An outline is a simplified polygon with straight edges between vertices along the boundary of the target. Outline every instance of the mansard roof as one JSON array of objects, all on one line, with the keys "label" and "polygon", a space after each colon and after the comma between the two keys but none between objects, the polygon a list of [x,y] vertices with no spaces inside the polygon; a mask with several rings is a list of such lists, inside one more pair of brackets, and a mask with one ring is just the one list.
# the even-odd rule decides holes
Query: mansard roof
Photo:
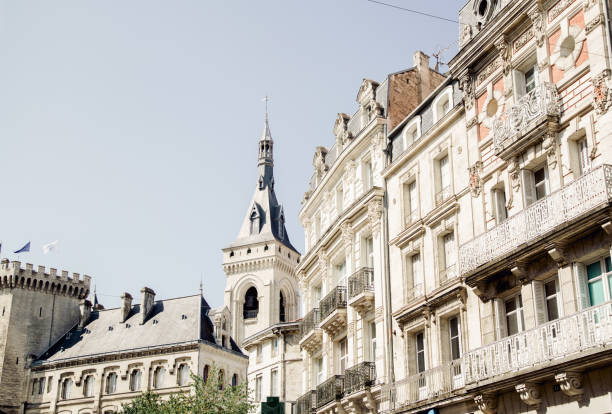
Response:
[{"label": "mansard roof", "polygon": [[[215,346],[214,327],[208,315],[210,307],[204,298],[199,295],[155,301],[151,312],[144,324],[140,324],[140,305],[133,306],[127,320],[121,322],[121,308],[102,310],[92,312],[90,320],[82,329],[76,326],[39,357],[37,363],[51,363],[69,359],[76,359],[103,354],[119,353],[132,350],[199,341]],[[240,348],[231,340],[232,351],[242,354]]]}]

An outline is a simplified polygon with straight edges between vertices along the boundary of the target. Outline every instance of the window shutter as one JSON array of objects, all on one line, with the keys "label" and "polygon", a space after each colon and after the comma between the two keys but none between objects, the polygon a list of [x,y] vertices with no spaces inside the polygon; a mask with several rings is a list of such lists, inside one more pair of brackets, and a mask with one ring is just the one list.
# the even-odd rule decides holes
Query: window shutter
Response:
[{"label": "window shutter", "polygon": [[505,305],[503,299],[495,298],[494,303],[496,323],[496,331],[497,339],[499,340],[507,336],[507,330],[505,310]]},{"label": "window shutter", "polygon": [[587,308],[590,306],[589,296],[588,295],[587,276],[586,267],[583,263],[575,262],[573,266],[574,268],[574,274],[576,286],[576,296],[580,310]]},{"label": "window shutter", "polygon": [[521,177],[521,181],[522,185],[524,202],[524,206],[526,207],[532,204],[536,200],[535,187],[535,182],[533,172],[529,170],[523,169],[520,171]]},{"label": "window shutter", "polygon": [[536,324],[538,326],[547,322],[548,316],[547,318],[546,298],[544,286],[543,282],[534,280],[532,283],[533,288],[535,312]]}]

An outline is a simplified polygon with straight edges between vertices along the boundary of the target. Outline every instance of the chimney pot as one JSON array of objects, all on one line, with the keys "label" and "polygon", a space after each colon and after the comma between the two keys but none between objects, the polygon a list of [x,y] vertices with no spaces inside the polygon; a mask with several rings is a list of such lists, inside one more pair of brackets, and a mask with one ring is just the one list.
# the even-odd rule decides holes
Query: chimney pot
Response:
[{"label": "chimney pot", "polygon": [[430,65],[429,61],[430,57],[421,51],[416,51],[413,57],[413,63],[414,67],[416,67],[418,71],[422,73],[429,69],[429,65]]},{"label": "chimney pot", "polygon": [[86,325],[90,318],[91,314],[92,307],[92,303],[88,300],[84,299],[80,301],[80,312],[79,329],[82,329]]},{"label": "chimney pot", "polygon": [[131,311],[132,299],[133,299],[131,295],[127,292],[124,292],[121,297],[122,301],[121,312],[121,321],[122,323],[126,321]]},{"label": "chimney pot", "polygon": [[155,292],[151,289],[147,287],[143,287],[141,290],[142,298],[141,302],[140,311],[141,320],[140,324],[144,324],[147,318],[151,312],[154,304]]}]

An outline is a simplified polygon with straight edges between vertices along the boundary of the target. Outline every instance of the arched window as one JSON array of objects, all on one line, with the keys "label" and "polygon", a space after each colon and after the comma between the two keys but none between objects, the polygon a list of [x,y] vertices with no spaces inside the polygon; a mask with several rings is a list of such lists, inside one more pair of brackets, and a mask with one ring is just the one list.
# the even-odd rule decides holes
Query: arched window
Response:
[{"label": "arched window", "polygon": [[163,387],[165,379],[165,368],[163,367],[157,367],[154,372],[153,385],[154,388],[158,389]]},{"label": "arched window", "polygon": [[61,399],[69,399],[71,395],[72,384],[72,380],[69,378],[67,378],[63,380],[61,388],[61,394],[60,392]]},{"label": "arched window", "polygon": [[203,379],[204,383],[206,383],[208,379],[209,371],[209,366],[207,365],[205,365],[203,372]]},{"label": "arched window", "polygon": [[179,369],[178,376],[178,385],[181,386],[186,386],[188,382],[190,370],[187,364],[182,364]]},{"label": "arched window", "polygon": [[237,374],[233,374],[232,379],[232,387],[236,387],[238,384],[238,378]]},{"label": "arched window", "polygon": [[141,380],[142,372],[139,370],[133,370],[130,376],[130,391],[139,391],[141,387]]},{"label": "arched window", "polygon": [[106,382],[106,394],[112,394],[116,392],[117,378],[117,374],[113,372],[108,375]]},{"label": "arched window", "polygon": [[219,386],[218,384],[219,390],[222,390],[224,386],[224,370],[220,369],[222,370],[219,370],[218,379]]},{"label": "arched window", "polygon": [[279,308],[279,321],[281,322],[285,322],[286,318],[285,303],[284,296],[281,290],[280,294],[280,298],[279,303],[280,303]]},{"label": "arched window", "polygon": [[243,319],[250,319],[257,318],[259,306],[258,295],[257,291],[255,287],[251,287],[247,290],[243,307]]},{"label": "arched window", "polygon": [[85,378],[84,383],[84,389],[83,391],[84,397],[89,397],[93,396],[94,392],[94,379],[93,375],[89,375]]}]

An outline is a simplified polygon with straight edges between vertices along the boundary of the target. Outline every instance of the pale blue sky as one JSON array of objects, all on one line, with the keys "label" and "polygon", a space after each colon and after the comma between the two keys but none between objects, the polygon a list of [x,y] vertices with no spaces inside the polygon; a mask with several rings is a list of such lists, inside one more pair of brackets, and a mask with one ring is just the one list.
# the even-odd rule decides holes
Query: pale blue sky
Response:
[{"label": "pale blue sky", "polygon": [[[140,302],[140,287],[148,285],[162,298],[195,294],[203,273],[205,296],[213,307],[222,304],[225,279],[221,266],[221,249],[235,238],[256,184],[256,146],[263,124],[263,95],[270,94],[271,129],[275,142],[276,194],[285,207],[288,228],[293,244],[303,252],[303,233],[297,218],[301,199],[312,171],[314,147],[333,144],[332,126],[338,112],[352,113],[356,108],[355,97],[363,77],[382,80],[386,74],[411,67],[413,51],[419,49],[429,54],[456,42],[458,25],[426,18],[359,0],[300,1],[274,0],[245,1],[165,0],[32,0],[0,1],[0,139],[1,173],[0,239],[3,243],[2,257],[17,258],[9,252],[32,240],[32,253],[20,256],[21,261],[94,275],[100,300],[107,306],[117,306],[121,292],[128,291]],[[456,19],[464,0],[394,0],[395,4]],[[41,244],[60,239],[60,253],[42,256]],[[445,57],[448,61],[457,48],[452,47]]]}]

